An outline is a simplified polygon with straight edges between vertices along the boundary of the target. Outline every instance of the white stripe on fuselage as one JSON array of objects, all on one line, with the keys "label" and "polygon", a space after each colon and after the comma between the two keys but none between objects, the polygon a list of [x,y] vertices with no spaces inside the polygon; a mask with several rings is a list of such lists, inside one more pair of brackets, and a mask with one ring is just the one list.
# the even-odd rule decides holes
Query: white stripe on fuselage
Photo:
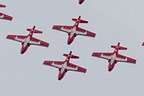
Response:
[{"label": "white stripe on fuselage", "polygon": [[30,36],[28,36],[24,41],[24,48],[30,41]]},{"label": "white stripe on fuselage", "polygon": [[72,38],[76,32],[76,25],[75,27],[69,30],[62,27],[61,30],[65,32],[70,33],[70,38]]},{"label": "white stripe on fuselage", "polygon": [[61,74],[64,72],[67,67],[67,62],[65,62],[61,67],[61,71],[60,69]]},{"label": "white stripe on fuselage", "polygon": [[70,38],[72,38],[76,32],[76,27],[75,27],[71,29],[70,32]]},{"label": "white stripe on fuselage", "polygon": [[110,63],[111,64],[113,64],[116,59],[116,53],[115,53],[111,56]]}]

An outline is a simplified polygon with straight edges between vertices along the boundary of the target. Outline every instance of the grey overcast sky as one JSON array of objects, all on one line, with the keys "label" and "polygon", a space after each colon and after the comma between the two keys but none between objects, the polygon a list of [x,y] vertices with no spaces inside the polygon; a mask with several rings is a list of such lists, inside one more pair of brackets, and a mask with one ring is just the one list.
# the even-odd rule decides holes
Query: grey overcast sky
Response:
[{"label": "grey overcast sky", "polygon": [[[0,9],[0,11],[13,16],[12,22],[0,20],[0,51],[1,55],[0,74],[0,96],[91,96],[144,96],[144,49],[141,45],[144,40],[144,0],[87,0],[81,5],[78,4],[78,0],[1,0],[0,3],[8,6],[4,9]],[[71,60],[71,62],[80,66],[87,68],[87,73],[85,74],[73,72],[68,72],[62,80],[60,81],[57,80],[58,71],[56,68],[45,66],[42,64],[44,60],[64,60],[63,53],[68,53],[71,49],[75,55],[79,55],[81,59],[75,60]],[[125,63],[117,63],[117,64],[112,72],[108,72],[107,69],[108,64],[107,60],[91,57],[92,52],[97,51],[111,52],[114,50],[109,47],[113,44],[117,44],[117,42],[121,42],[121,45],[126,47],[129,49],[126,51],[120,51],[119,53],[136,59],[137,61],[136,65]],[[87,29],[96,33],[96,38],[91,38],[87,37],[77,36],[74,41],[71,45],[66,45],[67,38],[67,34],[60,32],[61,31],[52,30],[52,26],[56,24],[65,25],[73,25],[74,22],[70,20],[74,17],[76,18],[80,15],[84,19],[90,22],[87,24],[80,24],[80,27]],[[9,34],[22,34],[28,35],[26,28],[33,27],[31,26],[35,25],[37,29],[42,30],[43,34],[39,35],[34,33],[34,36],[50,43],[50,47],[46,48],[34,46],[30,46],[24,55],[21,55],[20,52],[21,44],[18,42],[7,40],[6,37]]]}]

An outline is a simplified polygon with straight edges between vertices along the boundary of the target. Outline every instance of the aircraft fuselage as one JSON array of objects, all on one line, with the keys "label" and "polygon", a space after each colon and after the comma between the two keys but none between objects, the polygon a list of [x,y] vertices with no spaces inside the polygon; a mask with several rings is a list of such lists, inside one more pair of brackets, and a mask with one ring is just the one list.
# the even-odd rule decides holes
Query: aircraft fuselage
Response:
[{"label": "aircraft fuselage", "polygon": [[76,26],[74,26],[68,34],[68,39],[67,44],[71,44],[76,36]]},{"label": "aircraft fuselage", "polygon": [[64,63],[60,69],[59,70],[58,80],[61,80],[65,75],[67,71],[67,66],[69,62],[70,58],[69,57],[69,55],[64,62]]},{"label": "aircraft fuselage", "polygon": [[24,42],[22,44],[21,50],[21,54],[25,53],[30,45],[30,43],[29,43],[32,36],[32,33],[28,33],[30,34],[26,37],[28,38],[25,38]]},{"label": "aircraft fuselage", "polygon": [[116,58],[118,57],[116,57],[118,53],[118,50],[116,50],[113,52],[113,56],[112,54],[111,57],[108,62],[109,62],[108,67],[108,71],[112,71],[115,66],[116,62],[117,64]]}]

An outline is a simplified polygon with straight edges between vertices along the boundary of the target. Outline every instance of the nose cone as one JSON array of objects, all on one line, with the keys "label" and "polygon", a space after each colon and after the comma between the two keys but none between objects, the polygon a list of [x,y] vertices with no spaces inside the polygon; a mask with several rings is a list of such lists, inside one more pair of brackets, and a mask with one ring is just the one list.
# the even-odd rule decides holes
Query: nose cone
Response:
[{"label": "nose cone", "polygon": [[60,75],[59,75],[58,78],[58,80],[60,80],[64,77]]},{"label": "nose cone", "polygon": [[72,42],[73,41],[68,39],[67,42],[67,43],[69,46]]},{"label": "nose cone", "polygon": [[85,0],[79,0],[79,4],[82,4],[84,1]]},{"label": "nose cone", "polygon": [[25,51],[23,50],[21,50],[21,54],[24,54]]},{"label": "nose cone", "polygon": [[111,72],[112,70],[112,68],[108,68],[108,71]]},{"label": "nose cone", "polygon": [[72,44],[70,43],[72,42],[67,42],[68,45]]},{"label": "nose cone", "polygon": [[108,69],[108,70],[110,73],[113,69],[115,65],[115,63],[111,64],[109,64]]},{"label": "nose cone", "polygon": [[21,50],[21,54],[24,54],[27,49],[26,48],[22,46]]},{"label": "nose cone", "polygon": [[68,34],[67,44],[69,45],[73,42],[75,37],[77,36],[75,35],[72,36],[72,37]]},{"label": "nose cone", "polygon": [[61,80],[63,78],[59,77],[58,80]]}]

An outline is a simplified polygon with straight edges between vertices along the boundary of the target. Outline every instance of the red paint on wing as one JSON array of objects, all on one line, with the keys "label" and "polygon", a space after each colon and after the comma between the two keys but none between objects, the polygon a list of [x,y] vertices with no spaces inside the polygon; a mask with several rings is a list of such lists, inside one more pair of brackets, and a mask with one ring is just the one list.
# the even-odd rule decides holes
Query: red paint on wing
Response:
[{"label": "red paint on wing", "polygon": [[44,61],[43,64],[46,65],[51,66],[53,62],[54,61]]},{"label": "red paint on wing", "polygon": [[16,35],[7,35],[8,36],[5,38],[10,39],[14,40],[16,37]]},{"label": "red paint on wing", "polygon": [[91,37],[95,37],[97,35],[94,33],[89,31],[88,30],[86,35]]},{"label": "red paint on wing", "polygon": [[125,56],[118,54],[117,53],[117,58],[126,59],[126,56]]},{"label": "red paint on wing", "polygon": [[78,73],[79,72],[86,73],[87,69],[84,68],[73,64],[71,63],[69,63],[68,66],[72,68],[77,68]]},{"label": "red paint on wing", "polygon": [[92,56],[101,57],[101,55],[102,53],[93,52],[92,55]]},{"label": "red paint on wing", "polygon": [[78,31],[82,33],[87,33],[85,35],[87,36],[94,37],[97,35],[93,32],[86,30],[82,28],[78,27],[77,30]]},{"label": "red paint on wing", "polygon": [[48,47],[49,45],[49,43],[42,41],[41,40],[40,45],[43,46]]},{"label": "red paint on wing", "polygon": [[10,20],[10,22],[13,18],[14,17],[1,13],[0,12],[0,16],[4,16],[3,17],[2,19],[6,20]]},{"label": "red paint on wing", "polygon": [[0,8],[1,7],[5,8],[7,6],[5,5],[0,4]]},{"label": "red paint on wing", "polygon": [[43,46],[48,47],[49,45],[49,43],[43,41],[33,37],[32,36],[31,41],[38,42],[40,42],[40,46]]},{"label": "red paint on wing", "polygon": [[62,26],[58,26],[54,25],[52,28],[52,29],[59,30],[63,27]]},{"label": "red paint on wing", "polygon": [[81,72],[86,73],[87,69],[80,67],[78,67],[78,71]]},{"label": "red paint on wing", "polygon": [[133,63],[135,64],[136,62],[136,60],[132,58],[128,57],[118,54],[117,57],[118,58],[126,59],[128,60],[124,62]]},{"label": "red paint on wing", "polygon": [[127,61],[132,63],[136,64],[136,60],[131,58],[127,58]]}]

